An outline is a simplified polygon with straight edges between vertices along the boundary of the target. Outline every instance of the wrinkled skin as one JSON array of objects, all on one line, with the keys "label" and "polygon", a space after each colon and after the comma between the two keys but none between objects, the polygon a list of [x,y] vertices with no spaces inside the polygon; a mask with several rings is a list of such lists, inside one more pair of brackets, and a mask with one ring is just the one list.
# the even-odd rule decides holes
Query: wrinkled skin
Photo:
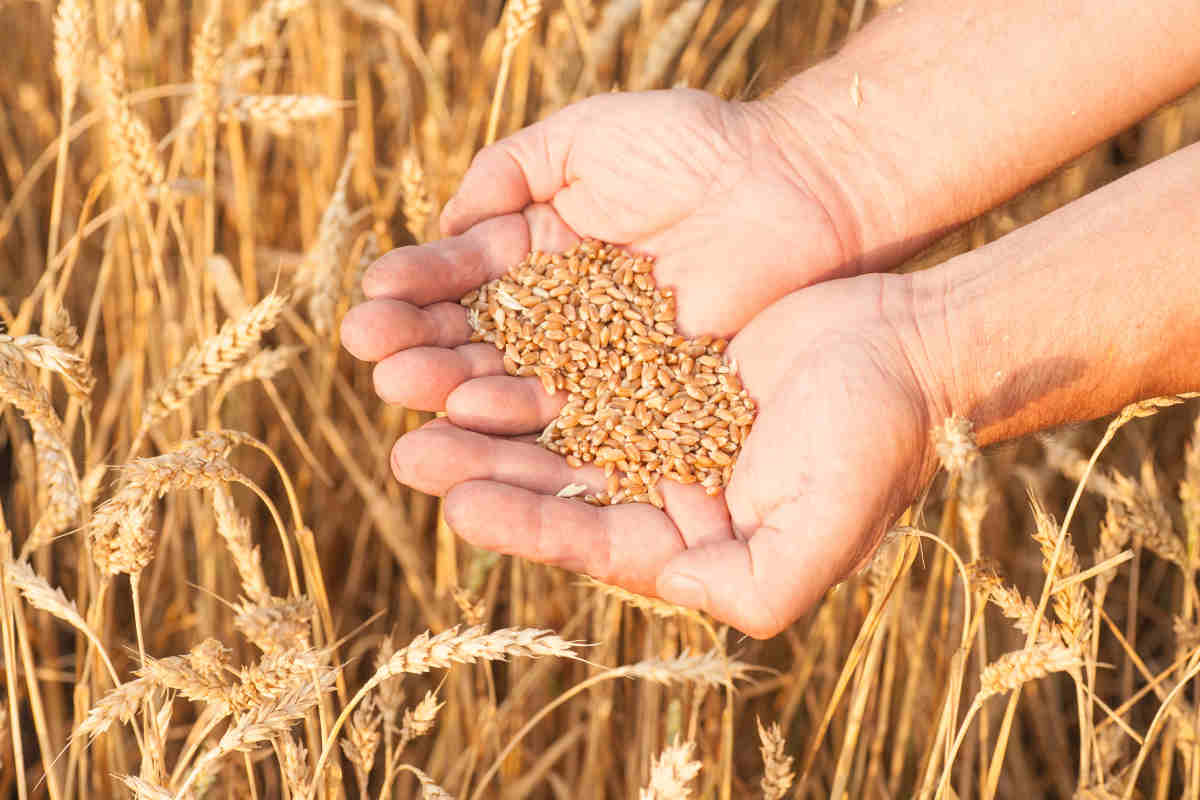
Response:
[{"label": "wrinkled skin", "polygon": [[[917,320],[908,312],[908,278],[872,275],[829,281],[854,271],[846,223],[817,199],[795,152],[785,159],[752,106],[728,104],[700,92],[676,91],[643,95],[609,95],[581,103],[481,153],[441,217],[445,240],[384,255],[363,280],[370,301],[352,310],[343,324],[343,343],[356,357],[376,362],[376,391],[387,401],[448,415],[399,439],[392,454],[397,479],[422,491],[446,496],[446,518],[461,536],[481,546],[592,574],[602,580],[704,610],[754,636],[771,636],[795,619],[870,552],[885,527],[912,499],[933,468],[927,443],[931,416]],[[665,512],[640,504],[600,509],[552,496],[569,482],[603,488],[602,474],[594,469],[575,470],[531,441],[566,399],[545,394],[537,380],[508,377],[492,344],[467,342],[470,330],[457,297],[514,266],[529,249],[562,250],[582,236],[614,242],[656,256],[655,278],[676,291],[682,330],[734,335],[729,350],[761,411],[725,492],[717,496],[664,480]]]}]

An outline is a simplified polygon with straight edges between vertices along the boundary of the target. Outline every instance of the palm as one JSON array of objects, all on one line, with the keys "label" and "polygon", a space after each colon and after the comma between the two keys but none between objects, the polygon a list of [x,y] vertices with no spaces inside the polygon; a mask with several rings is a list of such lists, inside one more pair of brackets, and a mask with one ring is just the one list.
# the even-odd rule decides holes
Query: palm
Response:
[{"label": "palm", "polygon": [[[737,331],[760,310],[789,291],[836,275],[844,266],[831,218],[813,197],[793,161],[784,160],[749,106],[726,103],[698,90],[601,96],[567,109],[559,117],[521,134],[508,146],[530,178],[531,200],[548,204],[570,233],[620,244],[658,256],[656,277],[677,291],[682,325],[693,331],[728,335]],[[446,217],[448,233],[461,233],[479,215],[461,212],[459,202]],[[472,191],[470,177],[459,196],[467,199]],[[546,164],[553,165],[546,175],[537,174]]]},{"label": "palm", "polygon": [[[478,545],[585,572],[644,594],[662,593],[665,574],[690,574],[706,587],[707,596],[693,601],[749,633],[763,635],[780,630],[868,553],[884,529],[915,494],[929,470],[926,452],[928,421],[916,376],[902,367],[904,344],[878,312],[878,296],[862,286],[872,278],[821,285],[791,296],[760,315],[730,344],[747,387],[760,403],[760,413],[726,492],[711,498],[699,489],[663,481],[664,511],[640,504],[598,509],[552,496],[562,487],[578,482],[598,491],[605,483],[599,469],[575,470],[528,440],[491,437],[439,421],[401,439],[394,452],[394,470],[402,481],[424,491],[447,496],[446,514],[455,530]],[[550,410],[530,394],[531,407],[514,413],[535,425],[544,424]],[[485,386],[466,384],[463,393],[489,392]]]}]

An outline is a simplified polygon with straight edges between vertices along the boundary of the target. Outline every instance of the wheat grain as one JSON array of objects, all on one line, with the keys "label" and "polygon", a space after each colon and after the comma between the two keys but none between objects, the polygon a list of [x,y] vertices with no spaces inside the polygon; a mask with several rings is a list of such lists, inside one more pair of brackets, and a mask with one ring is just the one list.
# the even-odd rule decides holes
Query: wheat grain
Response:
[{"label": "wheat grain", "polygon": [[416,637],[404,648],[396,652],[378,668],[367,684],[373,686],[393,676],[404,674],[422,674],[434,669],[445,669],[456,663],[463,664],[484,661],[506,660],[511,657],[543,657],[576,658],[575,649],[578,645],[563,639],[551,631],[531,628],[510,628],[487,632],[479,625],[462,631],[456,626],[436,635],[425,632]]},{"label": "wheat grain", "polygon": [[756,720],[760,743],[760,750],[764,766],[764,774],[761,784],[764,800],[783,800],[795,777],[792,768],[793,759],[785,753],[786,742],[778,723],[774,721],[769,728],[764,728],[760,720]]},{"label": "wheat grain", "polygon": [[664,502],[657,484],[664,477],[684,484],[698,484],[714,495],[727,484],[757,410],[725,354],[726,341],[707,336],[687,340],[676,332],[674,293],[655,287],[652,259],[626,256],[610,245],[587,240],[574,249],[560,254],[532,253],[506,275],[468,293],[460,301],[470,312],[474,340],[492,342],[502,353],[507,374],[539,378],[547,392],[566,391],[566,404],[537,440],[543,447],[564,456],[572,468],[589,463],[606,471],[607,490],[583,499],[595,503],[647,502],[663,508]]}]

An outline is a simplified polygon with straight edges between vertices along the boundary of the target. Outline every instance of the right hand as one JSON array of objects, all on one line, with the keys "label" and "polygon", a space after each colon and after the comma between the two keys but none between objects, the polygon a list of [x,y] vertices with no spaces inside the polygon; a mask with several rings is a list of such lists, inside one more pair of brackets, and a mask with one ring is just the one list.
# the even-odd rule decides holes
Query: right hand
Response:
[{"label": "right hand", "polygon": [[[471,409],[456,409],[450,395],[468,380],[504,374],[499,352],[491,344],[467,344],[470,330],[458,297],[516,265],[530,249],[557,252],[588,236],[657,257],[654,275],[659,284],[675,289],[681,332],[732,336],[764,308],[795,289],[858,271],[857,228],[846,197],[803,137],[794,136],[794,119],[785,126],[768,103],[730,103],[694,89],[602,96],[580,102],[480,152],[441,217],[444,241],[392,251],[370,268],[363,283],[369,301],[351,310],[342,327],[343,344],[359,359],[380,362],[375,371],[376,390],[385,401],[421,410],[447,410],[455,422],[498,430],[478,392]],[[504,413],[504,386],[515,390],[521,382],[511,379],[488,394],[497,413]]]}]

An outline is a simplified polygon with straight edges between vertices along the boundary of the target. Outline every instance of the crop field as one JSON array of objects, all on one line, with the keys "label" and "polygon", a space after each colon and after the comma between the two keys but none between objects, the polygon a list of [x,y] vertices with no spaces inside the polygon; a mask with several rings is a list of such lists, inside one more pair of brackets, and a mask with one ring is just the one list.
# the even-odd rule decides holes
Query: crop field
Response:
[{"label": "crop field", "polygon": [[[366,366],[340,348],[339,320],[360,299],[363,269],[388,249],[438,239],[438,214],[482,145],[591,94],[688,86],[729,98],[755,98],[829,53],[894,2],[879,0],[544,0],[375,0],[0,0],[0,701],[0,796],[19,798],[715,798],[1200,798],[1200,403],[1186,396],[1147,400],[1107,419],[979,451],[953,420],[938,432],[946,466],[865,568],[778,637],[758,642],[697,613],[463,543],[444,522],[439,500],[398,485],[388,468],[390,444],[434,415],[381,403]],[[916,271],[982,245],[1200,137],[1200,92],[1193,91],[996,209],[954,230],[902,267]],[[720,364],[718,348],[695,353]]]}]

